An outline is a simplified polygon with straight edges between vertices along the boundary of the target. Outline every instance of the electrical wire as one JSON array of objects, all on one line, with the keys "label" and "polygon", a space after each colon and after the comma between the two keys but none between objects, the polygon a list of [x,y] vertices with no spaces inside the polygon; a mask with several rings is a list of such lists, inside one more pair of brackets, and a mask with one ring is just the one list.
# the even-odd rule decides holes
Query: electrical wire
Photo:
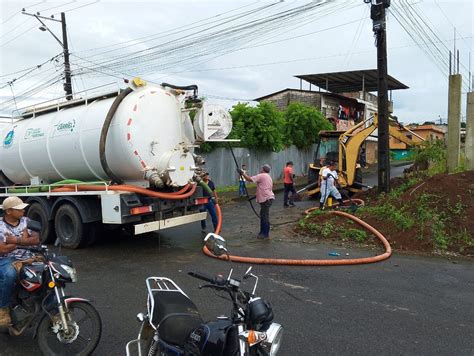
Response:
[{"label": "electrical wire", "polygon": [[[69,9],[67,9],[63,11],[53,14],[53,15],[57,15],[61,13],[62,12],[66,13],[71,12],[78,9],[92,5],[97,3],[101,1],[100,0],[96,0],[90,3],[86,4],[76,7]],[[70,2],[73,3],[77,1],[75,1]]]},{"label": "electrical wire", "polygon": [[[270,23],[278,23],[277,29],[281,30],[285,30],[281,25],[281,21],[289,20],[293,20],[299,15],[317,7],[312,4],[308,4],[291,9],[290,11],[284,11],[276,14],[272,14],[249,23],[245,23],[209,34],[205,34],[200,38],[192,38],[176,47],[176,41],[170,41],[175,45],[167,48],[166,47],[167,43],[159,45],[164,48],[159,51],[161,62],[155,63],[154,53],[135,56],[127,56],[126,60],[119,57],[110,59],[107,61],[100,61],[96,64],[101,66],[99,72],[103,72],[105,68],[114,68],[115,72],[125,73],[127,71],[134,72],[135,75],[138,70],[142,72],[159,69],[163,70],[167,69],[188,63],[195,63],[196,59],[212,55],[215,51],[219,52],[214,57],[214,58],[233,51],[225,51],[226,48],[215,49],[218,45],[220,48],[223,40],[234,46],[236,42],[243,41],[249,42],[248,35],[251,34],[255,37],[261,35],[254,29],[258,26],[260,31],[267,31],[269,28],[264,26]],[[209,43],[213,43],[213,45],[199,52],[193,51],[193,56],[185,56],[180,51],[180,59],[176,59],[176,54],[178,50],[191,50],[203,44],[197,41],[204,39]],[[89,72],[85,71],[81,71],[81,75],[92,74]],[[168,54],[168,60],[163,61],[164,55]],[[87,65],[91,71],[95,68]],[[342,4],[347,7],[349,2]],[[135,63],[141,63],[138,68]]]},{"label": "electrical wire", "polygon": [[[416,7],[405,0],[400,0],[400,2],[393,2],[391,7],[390,12],[402,27],[418,46],[425,53],[432,63],[436,65],[445,78],[448,76],[449,60],[448,61],[450,50],[441,39],[434,29],[429,25],[428,21]],[[463,76],[463,87],[468,90],[470,84],[464,78],[467,76]],[[461,62],[462,68],[466,68]]]},{"label": "electrical wire", "polygon": [[34,25],[30,27],[26,30],[23,32],[22,32],[16,36],[5,42],[0,44],[0,47],[3,47],[17,39],[33,29],[37,27],[37,24],[34,24]]}]

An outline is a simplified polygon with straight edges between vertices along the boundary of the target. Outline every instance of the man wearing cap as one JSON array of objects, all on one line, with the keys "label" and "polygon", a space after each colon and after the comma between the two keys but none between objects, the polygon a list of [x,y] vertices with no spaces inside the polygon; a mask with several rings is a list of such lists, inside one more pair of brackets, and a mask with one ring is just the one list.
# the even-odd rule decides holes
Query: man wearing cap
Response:
[{"label": "man wearing cap", "polygon": [[335,162],[331,161],[327,163],[327,167],[323,169],[321,175],[321,184],[320,191],[321,195],[320,204],[320,209],[324,208],[325,203],[329,196],[333,196],[337,200],[342,207],[343,201],[340,193],[336,187],[336,182],[338,185],[338,175],[336,170],[336,166]]},{"label": "man wearing cap", "polygon": [[271,165],[266,164],[261,167],[261,172],[257,175],[252,177],[243,172],[244,171],[238,168],[238,173],[244,177],[248,182],[252,182],[257,184],[256,193],[256,201],[261,205],[260,214],[260,231],[257,238],[269,238],[270,226],[269,213],[271,204],[275,198],[273,191],[272,192],[273,183],[272,179],[269,174],[271,170]]},{"label": "man wearing cap", "polygon": [[4,212],[3,218],[0,222],[0,327],[9,326],[11,323],[9,308],[17,276],[17,273],[12,264],[16,261],[29,258],[30,256],[26,250],[22,250],[19,246],[30,246],[40,244],[39,234],[33,232],[27,229],[28,218],[24,216],[24,208],[29,205],[24,203],[19,197],[8,197],[3,202],[2,208]]}]

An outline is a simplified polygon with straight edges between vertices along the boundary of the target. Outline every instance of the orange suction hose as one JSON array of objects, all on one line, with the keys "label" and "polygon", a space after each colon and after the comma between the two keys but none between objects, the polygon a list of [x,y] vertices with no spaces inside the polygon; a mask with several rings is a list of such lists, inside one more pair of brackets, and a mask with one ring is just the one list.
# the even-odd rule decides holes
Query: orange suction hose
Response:
[{"label": "orange suction hose", "polygon": [[53,192],[69,192],[76,191],[76,189],[80,191],[102,191],[107,190],[132,192],[153,197],[172,200],[179,200],[187,198],[193,195],[196,189],[196,184],[190,184],[191,188],[188,192],[181,194],[177,194],[177,192],[169,193],[162,193],[149,190],[145,188],[138,187],[130,185],[113,185],[108,187],[97,185],[80,185],[68,187],[65,186],[53,189]]},{"label": "orange suction hose", "polygon": [[[385,253],[376,256],[370,257],[350,259],[330,260],[325,260],[303,259],[305,260],[291,259],[263,258],[247,257],[230,255],[228,256],[214,256],[204,245],[203,251],[207,256],[223,260],[229,260],[237,262],[256,264],[283,265],[317,266],[326,266],[349,265],[365,264],[379,262],[389,258],[391,256],[392,250],[390,245],[386,238],[377,230],[373,227],[360,219],[348,213],[340,211],[330,211],[329,213],[334,214],[348,218],[354,221],[376,236],[383,244],[385,248]],[[215,233],[219,234],[222,224],[222,213],[218,204],[216,204],[216,212],[218,216],[218,224]],[[359,199],[351,199],[362,205],[363,201]],[[312,208],[305,211],[306,214],[318,208]]]}]

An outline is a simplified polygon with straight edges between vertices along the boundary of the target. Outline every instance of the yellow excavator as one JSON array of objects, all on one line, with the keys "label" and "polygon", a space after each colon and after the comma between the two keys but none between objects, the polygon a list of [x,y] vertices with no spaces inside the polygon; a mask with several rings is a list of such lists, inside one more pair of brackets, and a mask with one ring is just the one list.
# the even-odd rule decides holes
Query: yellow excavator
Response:
[{"label": "yellow excavator", "polygon": [[[364,142],[378,127],[378,117],[376,113],[370,118],[359,123],[346,131],[321,131],[319,134],[320,140],[314,155],[313,163],[309,165],[308,174],[308,185],[301,191],[306,190],[308,195],[313,196],[319,193],[319,173],[321,168],[325,166],[325,162],[334,161],[338,163],[337,168],[341,187],[351,193],[359,192],[364,186],[362,183],[362,173],[360,165],[358,161],[361,146]],[[419,145],[425,140],[423,138],[399,123],[395,119],[390,119],[389,124],[389,135],[411,147]]]}]

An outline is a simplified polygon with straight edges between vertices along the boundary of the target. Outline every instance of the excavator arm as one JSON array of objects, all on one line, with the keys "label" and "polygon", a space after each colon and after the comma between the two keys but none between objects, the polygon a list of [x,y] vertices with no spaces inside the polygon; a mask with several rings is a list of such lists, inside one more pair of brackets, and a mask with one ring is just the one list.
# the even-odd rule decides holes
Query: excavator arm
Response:
[{"label": "excavator arm", "polygon": [[[375,130],[378,126],[378,115],[374,113],[374,116],[358,124],[342,134],[339,139],[339,159],[341,176],[345,178],[345,182],[341,181],[342,185],[352,186],[355,180],[356,166],[361,145]],[[390,120],[389,125],[389,135],[399,140],[409,146],[413,146],[420,145],[424,140],[423,138],[394,120]],[[406,133],[410,134],[411,138],[407,137]]]},{"label": "excavator arm", "polygon": [[[402,125],[395,121],[391,121],[389,127],[389,135],[397,139],[402,142],[411,147],[419,145],[425,140],[422,137],[410,130],[405,126]],[[411,138],[407,137],[404,133],[409,133],[411,136]]]},{"label": "excavator arm", "polygon": [[363,142],[374,132],[378,125],[378,118],[376,115],[356,125],[339,136],[339,170],[341,174],[341,186],[351,186],[354,184],[357,160],[358,160],[359,150]]}]

